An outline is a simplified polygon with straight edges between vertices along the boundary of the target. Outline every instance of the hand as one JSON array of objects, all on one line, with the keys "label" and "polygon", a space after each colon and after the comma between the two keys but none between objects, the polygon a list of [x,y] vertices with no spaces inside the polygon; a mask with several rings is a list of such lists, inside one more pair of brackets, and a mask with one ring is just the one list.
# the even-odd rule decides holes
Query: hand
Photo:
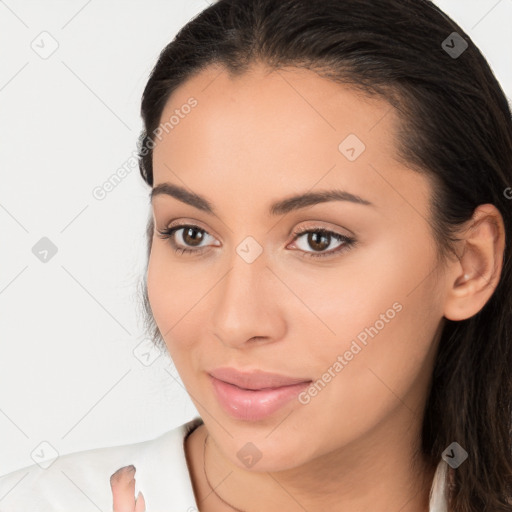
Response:
[{"label": "hand", "polygon": [[135,479],[134,477],[136,469],[133,465],[122,467],[110,476],[110,483],[113,495],[113,512],[145,512],[145,501],[141,492],[139,492],[136,501],[134,496],[135,490]]}]

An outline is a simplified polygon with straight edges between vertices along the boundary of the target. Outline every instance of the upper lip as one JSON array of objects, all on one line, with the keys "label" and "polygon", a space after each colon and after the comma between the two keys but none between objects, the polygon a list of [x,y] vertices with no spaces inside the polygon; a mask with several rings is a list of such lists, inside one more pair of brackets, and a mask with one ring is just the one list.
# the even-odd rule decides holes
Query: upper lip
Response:
[{"label": "upper lip", "polygon": [[266,372],[259,370],[254,370],[247,372],[243,372],[231,367],[223,367],[209,371],[210,375],[219,380],[247,389],[257,389],[281,387],[311,381],[311,379],[290,377],[279,374]]}]

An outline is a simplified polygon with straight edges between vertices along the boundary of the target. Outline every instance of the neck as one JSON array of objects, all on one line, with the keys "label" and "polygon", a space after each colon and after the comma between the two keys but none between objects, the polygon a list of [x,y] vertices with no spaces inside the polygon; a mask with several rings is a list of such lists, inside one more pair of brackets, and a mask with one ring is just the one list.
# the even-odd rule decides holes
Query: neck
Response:
[{"label": "neck", "polygon": [[[419,421],[406,434],[383,424],[354,443],[315,458],[306,464],[280,471],[266,472],[242,469],[225,456],[212,437],[208,435],[205,461],[202,453],[207,432],[203,425],[196,434],[195,462],[192,466],[192,473],[197,502],[202,512],[221,511],[234,512],[223,500],[235,508],[248,512],[263,510],[274,512],[285,510],[292,512],[316,512],[328,508],[334,511],[366,512],[374,510],[399,510],[403,512],[428,512],[430,490],[435,468],[418,454]],[[204,465],[214,493],[204,479]]]}]

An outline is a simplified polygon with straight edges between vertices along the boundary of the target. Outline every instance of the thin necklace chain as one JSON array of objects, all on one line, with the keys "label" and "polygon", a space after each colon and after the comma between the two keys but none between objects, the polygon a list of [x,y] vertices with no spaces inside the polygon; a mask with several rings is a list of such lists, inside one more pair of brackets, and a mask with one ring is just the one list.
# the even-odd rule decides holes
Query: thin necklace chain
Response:
[{"label": "thin necklace chain", "polygon": [[[205,438],[204,442],[203,455],[203,467],[205,478],[212,492],[224,503],[230,507],[234,510],[238,512],[247,512],[237,508],[226,501],[215,491],[208,478],[206,471],[205,463],[206,445],[207,439],[209,435],[208,432]],[[450,494],[451,494],[456,486],[454,482],[453,474],[451,472],[448,485]]]},{"label": "thin necklace chain", "polygon": [[203,455],[203,468],[205,477],[208,484],[212,492],[224,503],[230,507],[234,510],[238,512],[244,512],[246,511],[237,508],[232,505],[223,499],[214,489],[209,481],[209,480],[206,473],[205,463],[206,443],[209,434],[207,434],[205,438],[204,444]]}]

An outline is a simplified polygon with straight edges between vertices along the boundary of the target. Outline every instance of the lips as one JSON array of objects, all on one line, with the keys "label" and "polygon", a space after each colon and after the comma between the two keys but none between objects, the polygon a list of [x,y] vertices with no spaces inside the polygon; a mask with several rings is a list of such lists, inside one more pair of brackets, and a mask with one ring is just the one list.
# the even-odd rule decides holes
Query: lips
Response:
[{"label": "lips", "polygon": [[266,372],[259,370],[254,370],[250,372],[242,372],[234,368],[226,367],[210,370],[209,374],[219,380],[236,386],[242,389],[253,390],[258,390],[270,388],[278,388],[286,386],[292,386],[301,383],[306,383],[311,382],[311,379],[306,377],[291,377],[279,374]]},{"label": "lips", "polygon": [[[219,404],[228,415],[237,420],[248,421],[252,422],[264,420],[272,416],[287,405],[294,407],[299,407],[299,401],[295,398],[310,385],[308,381],[295,384],[290,384],[278,387],[262,387],[255,389],[250,389],[242,388],[218,379],[210,375],[210,380],[213,392]],[[264,376],[260,376],[257,378],[269,378],[268,375]],[[272,382],[276,382],[273,375]],[[287,382],[291,382],[288,377]],[[251,384],[255,385],[253,381]]]}]

